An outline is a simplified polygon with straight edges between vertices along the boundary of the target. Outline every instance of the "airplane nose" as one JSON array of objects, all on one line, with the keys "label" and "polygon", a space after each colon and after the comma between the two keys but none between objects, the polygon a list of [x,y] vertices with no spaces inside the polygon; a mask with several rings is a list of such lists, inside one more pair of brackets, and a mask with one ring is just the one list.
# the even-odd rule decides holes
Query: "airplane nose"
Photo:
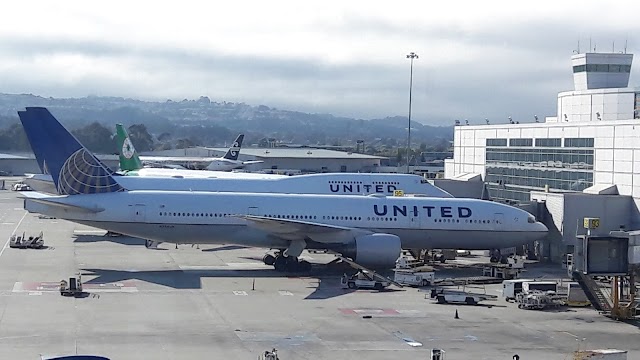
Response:
[{"label": "airplane nose", "polygon": [[535,225],[535,231],[538,232],[544,232],[544,233],[548,232],[548,228],[542,223],[540,222],[536,222]]}]

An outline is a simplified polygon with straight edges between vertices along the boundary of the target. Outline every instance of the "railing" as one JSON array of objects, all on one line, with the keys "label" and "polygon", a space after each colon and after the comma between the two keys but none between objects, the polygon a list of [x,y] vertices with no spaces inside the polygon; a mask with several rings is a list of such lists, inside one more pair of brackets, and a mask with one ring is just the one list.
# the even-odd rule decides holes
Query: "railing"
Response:
[{"label": "railing", "polygon": [[606,312],[611,312],[613,305],[609,297],[604,294],[601,287],[596,283],[592,277],[581,273],[582,272],[573,272],[574,277],[577,281],[594,308],[599,311]]}]

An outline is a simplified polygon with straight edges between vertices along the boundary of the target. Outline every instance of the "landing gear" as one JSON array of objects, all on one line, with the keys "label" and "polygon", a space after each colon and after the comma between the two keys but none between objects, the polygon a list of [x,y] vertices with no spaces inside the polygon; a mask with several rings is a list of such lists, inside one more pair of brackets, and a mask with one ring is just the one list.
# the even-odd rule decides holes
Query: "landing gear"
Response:
[{"label": "landing gear", "polygon": [[273,255],[268,253],[264,255],[262,261],[267,265],[274,265],[275,263],[276,257]]},{"label": "landing gear", "polygon": [[268,265],[273,265],[276,271],[287,272],[307,272],[311,270],[311,264],[305,260],[299,261],[297,257],[291,256],[285,256],[278,252],[275,256],[270,254],[266,254],[263,258],[264,263]]},{"label": "landing gear", "polygon": [[496,263],[507,264],[508,262],[509,254],[501,254],[501,253],[500,249],[492,249],[490,253],[490,262],[492,263]]},{"label": "landing gear", "polygon": [[[145,240],[145,247],[149,249],[158,249],[158,246],[161,242],[150,240]],[[177,247],[177,244],[176,245]]]},{"label": "landing gear", "polygon": [[490,262],[493,263],[497,263],[500,261],[501,257],[501,253],[499,249],[492,249],[490,252]]}]

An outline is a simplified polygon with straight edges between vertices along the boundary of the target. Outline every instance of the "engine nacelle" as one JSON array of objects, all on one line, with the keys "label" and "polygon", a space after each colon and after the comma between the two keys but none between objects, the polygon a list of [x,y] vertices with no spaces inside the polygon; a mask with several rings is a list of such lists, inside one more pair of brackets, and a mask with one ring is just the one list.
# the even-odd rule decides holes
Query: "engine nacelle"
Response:
[{"label": "engine nacelle", "polygon": [[399,237],[395,235],[381,233],[379,234],[364,235],[355,238],[354,242],[345,247],[342,252],[343,255],[350,258],[357,263],[366,267],[387,268],[394,267],[396,260],[401,256],[401,242]]}]

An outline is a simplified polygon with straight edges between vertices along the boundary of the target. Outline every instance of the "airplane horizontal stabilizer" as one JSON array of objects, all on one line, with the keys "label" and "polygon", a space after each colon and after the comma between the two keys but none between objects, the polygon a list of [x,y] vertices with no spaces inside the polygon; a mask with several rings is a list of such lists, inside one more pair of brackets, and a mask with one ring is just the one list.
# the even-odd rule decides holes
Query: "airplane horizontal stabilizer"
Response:
[{"label": "airplane horizontal stabilizer", "polygon": [[25,210],[26,208],[26,202],[29,201],[44,205],[62,209],[85,213],[97,213],[101,212],[105,210],[104,208],[94,207],[88,207],[65,203],[59,200],[66,199],[58,197],[36,192],[32,192],[28,193],[23,193],[21,198],[25,200]]},{"label": "airplane horizontal stabilizer", "polygon": [[359,235],[370,234],[370,231],[361,229],[341,226],[317,223],[308,221],[288,219],[282,219],[253,215],[238,215],[237,217],[242,218],[248,221],[250,226],[260,229],[280,238],[291,240],[310,238],[315,241],[326,243],[339,243],[348,241]]}]

